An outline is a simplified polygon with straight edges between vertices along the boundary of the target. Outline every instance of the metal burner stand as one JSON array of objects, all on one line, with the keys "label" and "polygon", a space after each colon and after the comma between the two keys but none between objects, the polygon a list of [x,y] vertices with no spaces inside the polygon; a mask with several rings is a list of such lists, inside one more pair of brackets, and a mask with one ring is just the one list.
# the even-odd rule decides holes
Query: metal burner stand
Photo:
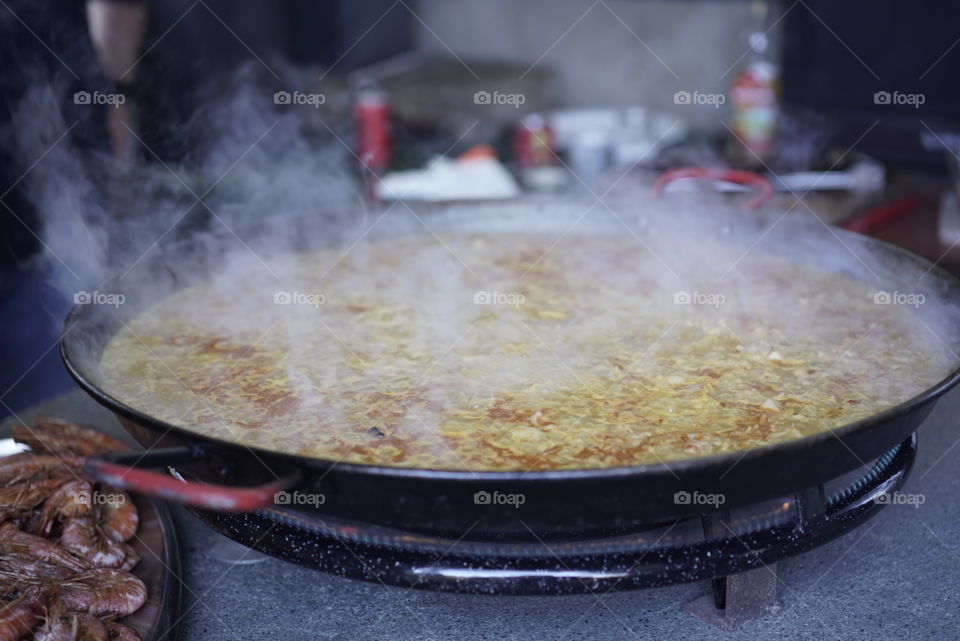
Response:
[{"label": "metal burner stand", "polygon": [[728,628],[744,618],[753,618],[774,603],[776,592],[775,562],[819,546],[862,524],[888,502],[879,498],[900,488],[909,474],[917,451],[915,434],[876,461],[865,475],[837,491],[826,492],[823,484],[754,507],[714,511],[697,518],[663,524],[631,534],[581,540],[502,542],[456,540],[307,515],[289,509],[269,509],[249,514],[191,511],[213,529],[244,545],[276,557],[341,576],[415,588],[470,593],[530,595],[592,593],[667,585],[704,579],[714,579],[713,612],[695,602],[687,609]]}]

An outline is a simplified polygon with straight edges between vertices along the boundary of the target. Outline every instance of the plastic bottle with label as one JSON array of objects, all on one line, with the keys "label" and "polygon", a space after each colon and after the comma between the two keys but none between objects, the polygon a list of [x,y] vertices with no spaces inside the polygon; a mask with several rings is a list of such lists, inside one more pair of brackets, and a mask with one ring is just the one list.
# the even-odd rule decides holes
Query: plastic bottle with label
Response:
[{"label": "plastic bottle with label", "polygon": [[730,154],[733,161],[737,164],[754,167],[761,166],[769,160],[774,150],[778,109],[779,75],[777,66],[771,59],[768,33],[769,5],[764,1],[754,1],[751,8],[758,29],[748,35],[749,52],[742,67],[733,77],[730,88],[731,122]]}]

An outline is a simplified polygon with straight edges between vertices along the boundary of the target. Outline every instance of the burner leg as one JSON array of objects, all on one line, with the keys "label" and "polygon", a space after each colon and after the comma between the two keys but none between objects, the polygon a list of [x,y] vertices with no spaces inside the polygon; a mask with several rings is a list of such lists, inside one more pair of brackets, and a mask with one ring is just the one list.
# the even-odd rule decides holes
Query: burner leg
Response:
[{"label": "burner leg", "polygon": [[717,610],[724,610],[726,607],[726,599],[727,577],[721,577],[717,578],[711,579],[711,583],[714,602],[714,605]]},{"label": "burner leg", "polygon": [[808,488],[796,494],[798,514],[798,524],[801,529],[805,529],[809,526],[822,521],[825,515],[825,490],[823,484],[819,484],[816,486]]},{"label": "burner leg", "polygon": [[[729,528],[724,524],[730,520],[730,511],[725,509],[720,509],[713,513],[706,513],[701,516],[701,523],[704,534],[707,538],[720,538],[725,536],[729,532]],[[720,610],[725,609],[726,599],[726,577],[719,577],[711,580],[714,602],[716,608]]]},{"label": "burner leg", "polygon": [[[684,611],[718,627],[728,630],[738,629],[744,622],[762,617],[774,610],[776,606],[777,588],[777,571],[776,564],[770,564],[732,575],[711,579],[712,593],[699,598],[683,606]],[[716,512],[702,515],[701,520],[704,533],[708,538],[722,537],[729,533],[729,528],[724,525],[730,518],[729,510],[719,510]]]},{"label": "burner leg", "polygon": [[[720,628],[727,630],[738,630],[745,622],[763,617],[777,610],[777,564],[768,565],[713,580],[714,589],[712,594],[705,595],[683,606],[684,611]],[[716,597],[722,593],[722,602]],[[717,584],[723,584],[720,589]]]}]

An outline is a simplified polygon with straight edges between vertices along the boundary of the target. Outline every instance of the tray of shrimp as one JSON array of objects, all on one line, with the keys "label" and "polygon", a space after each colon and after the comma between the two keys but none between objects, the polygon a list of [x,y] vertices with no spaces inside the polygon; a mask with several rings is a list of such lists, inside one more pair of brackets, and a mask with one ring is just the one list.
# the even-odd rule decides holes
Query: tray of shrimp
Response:
[{"label": "tray of shrimp", "polygon": [[69,640],[114,641],[174,639],[180,593],[179,563],[174,526],[165,505],[88,478],[81,469],[86,458],[106,452],[130,451],[130,446],[108,435],[64,420],[40,418],[32,425],[15,425],[0,437],[0,641],[60,641]]}]

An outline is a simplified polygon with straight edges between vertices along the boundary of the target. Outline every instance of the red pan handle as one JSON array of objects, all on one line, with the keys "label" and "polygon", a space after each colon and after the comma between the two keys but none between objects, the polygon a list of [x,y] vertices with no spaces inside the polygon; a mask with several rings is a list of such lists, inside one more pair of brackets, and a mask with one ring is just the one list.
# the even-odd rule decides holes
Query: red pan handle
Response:
[{"label": "red pan handle", "polygon": [[83,470],[89,477],[101,482],[141,494],[177,503],[215,511],[254,511],[273,503],[275,493],[290,487],[299,479],[295,476],[279,479],[263,485],[244,488],[191,481],[182,481],[164,473],[133,467],[101,458],[91,458],[84,460]]},{"label": "red pan handle", "polygon": [[751,200],[744,204],[743,209],[748,210],[755,210],[774,195],[774,189],[769,180],[761,175],[753,172],[722,168],[695,167],[691,166],[667,170],[659,174],[653,182],[653,195],[657,200],[661,197],[664,187],[669,183],[677,179],[686,178],[699,178],[722,181],[754,187],[758,192]]}]

